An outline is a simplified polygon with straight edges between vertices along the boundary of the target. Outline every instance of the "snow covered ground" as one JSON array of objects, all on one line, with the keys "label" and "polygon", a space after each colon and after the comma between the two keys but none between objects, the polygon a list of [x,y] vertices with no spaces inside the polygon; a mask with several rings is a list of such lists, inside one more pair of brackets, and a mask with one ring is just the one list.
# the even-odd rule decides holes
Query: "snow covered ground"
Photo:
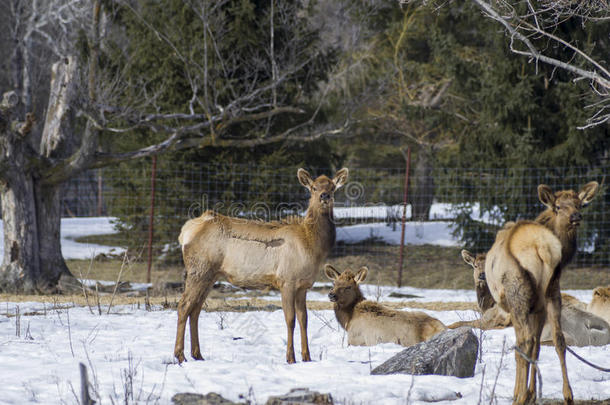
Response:
[{"label": "snow covered ground", "polygon": [[[513,329],[476,332],[481,341],[483,354],[472,378],[463,379],[441,376],[411,376],[407,375],[371,376],[370,370],[401,350],[401,346],[388,343],[366,348],[347,346],[345,335],[337,323],[332,311],[309,311],[309,337],[313,363],[285,364],[285,326],[282,312],[201,312],[199,327],[204,361],[189,361],[180,366],[172,362],[176,322],[176,311],[156,309],[150,312],[131,306],[113,307],[111,315],[94,315],[85,307],[54,309],[47,303],[1,303],[1,312],[15,314],[18,304],[20,313],[39,311],[38,315],[21,315],[21,337],[16,336],[16,317],[0,316],[0,350],[1,404],[41,403],[46,404],[76,404],[79,391],[79,361],[87,365],[98,404],[125,403],[125,396],[133,396],[133,403],[169,403],[172,396],[177,392],[219,393],[229,399],[238,400],[241,396],[261,405],[269,396],[288,392],[291,388],[304,387],[332,394],[336,404],[419,404],[431,401],[448,404],[464,404],[489,403],[492,396],[501,404],[511,403],[515,369],[514,353],[510,350],[515,341]],[[576,399],[610,398],[610,374],[594,370],[568,354],[567,358],[570,380]],[[543,346],[540,358],[544,398],[561,398],[561,374],[554,348]],[[472,296],[463,292],[408,289],[412,293],[428,300],[454,301]],[[575,348],[578,353],[606,367],[610,364],[610,346]],[[446,323],[474,317],[473,311],[424,311]],[[578,295],[586,300],[591,298],[591,291],[583,291]],[[190,346],[187,332],[186,355]],[[300,347],[298,333],[295,347]]]},{"label": "snow covered ground", "polygon": [[[74,239],[78,237],[93,235],[111,234],[116,232],[112,223],[115,218],[105,217],[89,217],[85,218],[61,218],[61,237],[62,253],[65,259],[88,259],[102,253],[109,254],[121,254],[125,249],[118,247],[104,246],[95,244],[83,243],[78,243]],[[0,220],[0,262],[4,254],[4,245],[3,222]]]}]

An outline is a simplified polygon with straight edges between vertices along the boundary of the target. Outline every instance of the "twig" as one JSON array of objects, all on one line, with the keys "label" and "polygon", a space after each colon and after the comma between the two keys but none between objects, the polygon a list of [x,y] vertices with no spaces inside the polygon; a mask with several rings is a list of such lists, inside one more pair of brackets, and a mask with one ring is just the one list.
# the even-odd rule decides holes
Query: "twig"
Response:
[{"label": "twig", "polygon": [[122,273],[124,268],[127,261],[127,256],[128,250],[126,250],[124,254],[123,260],[122,263],[118,276],[110,301],[108,308],[107,315],[109,314],[112,306],[113,300],[114,298],[119,285]]},{"label": "twig", "polygon": [[495,395],[495,391],[500,373],[504,357],[506,353],[505,349],[506,343],[506,337],[504,337],[503,342],[502,348],[502,352],[496,375],[494,381],[490,395],[490,405],[493,403],[494,395]]},{"label": "twig", "polygon": [[71,351],[73,357],[75,357],[73,349],[71,334],[71,329],[69,313],[69,309],[66,309],[67,319],[67,324],[69,336],[69,343]]}]

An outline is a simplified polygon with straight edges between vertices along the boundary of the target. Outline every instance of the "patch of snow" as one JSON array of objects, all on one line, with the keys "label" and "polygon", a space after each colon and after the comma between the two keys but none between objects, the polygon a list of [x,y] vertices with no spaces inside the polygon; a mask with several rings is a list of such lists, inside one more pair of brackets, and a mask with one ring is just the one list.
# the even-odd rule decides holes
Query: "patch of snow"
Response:
[{"label": "patch of snow", "polygon": [[[170,397],[179,392],[216,392],[234,401],[242,397],[263,404],[270,395],[282,394],[297,386],[332,394],[336,404],[406,404],[422,404],[432,400],[461,405],[489,402],[493,391],[498,404],[511,404],[515,372],[515,358],[511,349],[515,342],[514,329],[475,331],[482,343],[482,357],[476,365],[475,376],[471,378],[402,375],[372,376],[369,371],[403,349],[396,344],[382,344],[371,347],[348,346],[345,334],[338,324],[332,310],[309,311],[309,341],[313,362],[290,365],[285,364],[285,320],[282,312],[201,312],[199,331],[204,361],[189,361],[179,366],[172,361],[177,316],[175,311],[161,310],[158,306],[151,312],[129,306],[114,306],[111,315],[92,315],[86,307],[56,308],[40,303],[2,303],[2,310],[14,315],[18,305],[21,314],[39,309],[40,315],[21,315],[21,337],[15,336],[17,318],[0,315],[0,361],[4,369],[1,404],[47,404],[76,403],[80,385],[79,362],[86,364],[95,399],[103,404],[124,402],[125,395],[131,396],[134,403],[170,403]],[[610,398],[610,376],[585,365],[568,353],[567,362],[571,385],[577,399]],[[562,383],[560,366],[553,346],[542,346],[539,363],[543,382],[543,398],[562,398]],[[577,352],[601,365],[610,365],[610,346],[575,348]],[[424,311],[447,324],[474,316],[472,311]],[[185,352],[189,360],[189,339],[187,331]],[[295,348],[300,347],[299,333],[295,332]]]},{"label": "patch of snow", "polygon": [[[61,243],[62,253],[65,259],[89,259],[100,254],[119,254],[123,253],[125,249],[121,247],[104,246],[90,243],[80,243],[75,241],[76,238],[85,236],[111,234],[116,233],[113,223],[116,219],[111,217],[88,217],[84,218],[61,218]],[[0,219],[0,262],[4,254],[4,244],[3,223]]]}]

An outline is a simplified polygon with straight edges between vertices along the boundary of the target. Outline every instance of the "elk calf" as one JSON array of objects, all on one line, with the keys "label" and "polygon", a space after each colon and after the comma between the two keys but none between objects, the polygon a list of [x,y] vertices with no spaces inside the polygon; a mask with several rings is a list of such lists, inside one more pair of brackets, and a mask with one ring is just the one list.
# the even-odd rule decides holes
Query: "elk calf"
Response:
[{"label": "elk calf", "polygon": [[366,278],[368,271],[367,267],[363,267],[355,274],[348,269],[341,273],[327,263],[324,272],[334,283],[333,289],[329,294],[330,301],[334,302],[334,310],[338,321],[347,332],[349,345],[369,346],[381,343],[396,343],[406,347],[429,339],[446,328],[442,322],[422,312],[408,312],[395,310],[365,299],[358,285]]},{"label": "elk calf", "polygon": [[178,305],[178,320],[174,354],[180,363],[184,360],[184,339],[186,323],[188,319],[191,333],[191,353],[193,358],[202,360],[198,336],[198,318],[204,302],[215,281],[221,277],[233,284],[241,287],[260,288],[271,286],[280,290],[287,331],[286,359],[288,363],[295,363],[293,340],[295,321],[295,312],[300,328],[302,361],[310,361],[307,334],[306,292],[313,284],[321,266],[335,243],[336,231],[333,215],[334,192],[347,181],[348,169],[344,168],[338,171],[333,179],[323,175],[313,180],[307,171],[299,168],[297,175],[300,182],[310,193],[309,205],[304,218],[287,223],[274,222],[270,223],[228,217],[211,211],[204,212],[200,217],[187,221],[182,228],[179,238],[182,249],[186,275],[185,289]]}]

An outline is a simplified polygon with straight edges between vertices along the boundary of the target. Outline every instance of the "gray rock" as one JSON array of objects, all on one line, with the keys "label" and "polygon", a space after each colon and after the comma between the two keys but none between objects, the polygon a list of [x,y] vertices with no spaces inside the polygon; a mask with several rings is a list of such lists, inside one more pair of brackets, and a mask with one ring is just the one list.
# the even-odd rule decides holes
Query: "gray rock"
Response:
[{"label": "gray rock", "polygon": [[371,371],[371,374],[378,375],[402,373],[407,374],[420,375],[435,374],[462,377],[472,377],[474,374],[479,344],[478,340],[468,327],[463,327],[456,329],[450,329],[440,333],[428,341],[409,347],[402,351]]},{"label": "gray rock", "polygon": [[292,389],[289,393],[279,396],[270,396],[265,405],[333,405],[333,400],[331,394],[322,394],[318,392],[312,391],[306,388],[298,388]]},{"label": "gray rock", "polygon": [[239,403],[228,400],[224,398],[218,394],[212,392],[205,395],[193,393],[181,393],[175,394],[172,398],[172,403],[176,405],[245,405],[246,403],[241,402]]}]

